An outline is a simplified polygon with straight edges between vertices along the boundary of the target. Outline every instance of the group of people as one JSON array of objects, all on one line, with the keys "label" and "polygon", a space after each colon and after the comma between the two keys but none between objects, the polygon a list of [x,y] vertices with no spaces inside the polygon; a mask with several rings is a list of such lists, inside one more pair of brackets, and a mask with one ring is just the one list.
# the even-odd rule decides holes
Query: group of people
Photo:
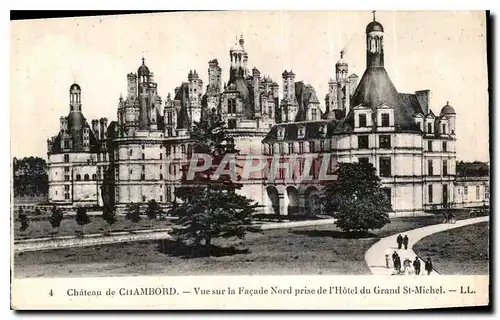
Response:
[{"label": "group of people", "polygon": [[397,240],[398,249],[402,249],[402,247],[403,245],[405,250],[407,250],[408,247],[409,239],[407,235],[406,234],[403,238],[400,233],[400,235],[398,235]]},{"label": "group of people", "polygon": [[[421,261],[417,256],[413,262],[407,257],[402,261],[398,253],[395,250],[392,255],[392,265],[394,269],[394,273],[392,274],[399,275],[420,275],[421,269]],[[400,233],[396,240],[399,251],[404,247],[404,251],[408,249],[409,239],[407,235],[404,235],[404,237]],[[433,268],[432,262],[429,256],[425,262],[424,269],[428,275],[432,272]],[[389,259],[390,252],[388,251],[385,256],[386,267],[387,269],[391,268],[390,257]]]},{"label": "group of people", "polygon": [[[409,258],[405,258],[401,263],[401,259],[398,253],[395,250],[392,256],[392,264],[394,268],[394,275],[420,275],[421,271],[421,262],[418,255],[413,262]],[[431,258],[427,258],[427,260],[425,263],[424,268],[429,276],[433,269]],[[390,269],[390,261],[389,256],[390,255],[386,254],[386,268]]]}]

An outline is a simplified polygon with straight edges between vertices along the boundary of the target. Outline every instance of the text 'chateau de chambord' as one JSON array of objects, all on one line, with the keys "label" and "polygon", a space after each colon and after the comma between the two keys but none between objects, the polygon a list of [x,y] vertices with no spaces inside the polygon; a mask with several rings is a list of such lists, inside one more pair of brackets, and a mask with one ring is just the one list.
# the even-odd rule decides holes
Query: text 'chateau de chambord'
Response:
[{"label": "text 'chateau de chambord'", "polygon": [[[290,175],[279,174],[271,180],[265,171],[255,172],[243,181],[241,192],[261,204],[263,212],[285,214],[316,214],[320,209],[318,196],[327,181],[318,180],[318,164],[327,154],[330,174],[339,162],[369,162],[373,164],[391,201],[394,215],[414,215],[430,209],[467,203],[467,182],[456,177],[456,114],[453,107],[445,103],[433,112],[430,106],[430,90],[420,90],[410,93],[399,93],[384,68],[384,27],[374,16],[366,27],[366,68],[361,78],[351,72],[343,52],[334,67],[335,71],[328,83],[328,95],[321,101],[312,86],[296,79],[292,71],[282,71],[281,86],[255,68],[248,68],[249,56],[242,36],[229,50],[230,63],[227,83],[222,84],[222,69],[216,58],[208,62],[208,83],[205,87],[196,70],[189,71],[187,79],[163,100],[158,92],[154,76],[143,58],[137,72],[127,74],[127,95],[118,97],[117,120],[109,123],[106,118],[87,121],[82,112],[81,87],[75,83],[69,87],[69,114],[60,118],[60,131],[48,140],[49,180],[49,202],[63,206],[97,206],[108,200],[121,212],[130,203],[145,203],[152,199],[167,207],[175,200],[174,192],[180,183],[178,174],[182,165],[189,161],[192,151],[189,132],[192,125],[214,110],[222,116],[239,152],[238,161],[243,161],[251,155],[263,159],[295,157],[298,164]],[[310,170],[312,180],[300,181],[295,178],[304,170]],[[313,154],[314,164],[305,169],[302,158]],[[480,184],[484,190],[480,193],[487,197],[486,184]]]}]

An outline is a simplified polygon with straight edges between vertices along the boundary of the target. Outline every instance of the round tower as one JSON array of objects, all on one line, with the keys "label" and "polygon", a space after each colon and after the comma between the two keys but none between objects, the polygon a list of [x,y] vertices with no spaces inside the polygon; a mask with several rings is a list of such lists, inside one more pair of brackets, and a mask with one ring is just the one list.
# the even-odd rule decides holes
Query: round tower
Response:
[{"label": "round tower", "polygon": [[456,113],[453,107],[447,102],[445,106],[441,109],[441,116],[444,116],[450,119],[450,130],[451,134],[455,134],[455,131]]}]

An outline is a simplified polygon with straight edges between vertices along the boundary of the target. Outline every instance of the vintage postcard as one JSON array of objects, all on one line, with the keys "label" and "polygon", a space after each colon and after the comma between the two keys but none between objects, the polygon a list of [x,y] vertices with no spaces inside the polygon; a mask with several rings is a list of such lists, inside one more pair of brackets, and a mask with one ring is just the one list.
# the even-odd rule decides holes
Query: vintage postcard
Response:
[{"label": "vintage postcard", "polygon": [[490,302],[490,182],[487,11],[205,11],[91,16],[11,21],[11,62],[10,66],[12,187],[11,222],[11,307],[18,310],[103,309],[348,310],[390,310],[488,306]]}]

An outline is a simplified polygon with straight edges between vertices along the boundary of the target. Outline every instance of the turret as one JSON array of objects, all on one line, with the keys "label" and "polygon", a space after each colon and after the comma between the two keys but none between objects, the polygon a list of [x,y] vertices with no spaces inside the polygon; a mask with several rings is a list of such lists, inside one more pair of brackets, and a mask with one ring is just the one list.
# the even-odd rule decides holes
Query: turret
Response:
[{"label": "turret", "polygon": [[384,67],[384,57],[383,42],[384,30],[382,24],[376,21],[375,16],[375,11],[373,11],[373,21],[368,24],[366,28],[366,40],[367,68],[374,67]]}]

